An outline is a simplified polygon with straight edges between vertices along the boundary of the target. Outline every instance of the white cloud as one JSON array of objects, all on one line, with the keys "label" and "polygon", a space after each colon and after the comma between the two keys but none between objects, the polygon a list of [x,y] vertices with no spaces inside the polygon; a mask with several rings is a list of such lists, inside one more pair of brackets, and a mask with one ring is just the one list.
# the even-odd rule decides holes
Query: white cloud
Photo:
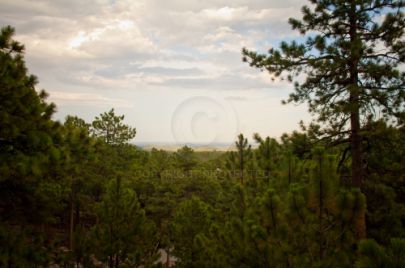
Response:
[{"label": "white cloud", "polygon": [[86,106],[90,105],[91,106],[104,107],[109,106],[107,107],[113,106],[119,108],[129,108],[133,106],[132,104],[125,100],[121,99],[108,98],[103,96],[99,94],[91,93],[78,93],[66,91],[54,91],[49,95],[49,100],[56,103],[60,106]]},{"label": "white cloud", "polygon": [[[17,34],[16,39],[25,44],[27,64],[31,73],[38,75],[41,87],[50,92],[50,99],[60,106],[60,114],[76,113],[77,105],[86,106],[86,113],[112,107],[121,107],[131,113],[153,114],[164,113],[162,106],[151,103],[171,102],[166,105],[176,105],[181,91],[182,98],[203,91],[209,96],[223,92],[227,96],[241,96],[232,99],[244,98],[242,110],[248,107],[254,111],[259,107],[256,100],[264,98],[261,93],[265,88],[279,99],[285,97],[291,87],[284,82],[272,82],[267,74],[251,68],[241,61],[241,47],[262,51],[274,45],[283,38],[295,36],[286,21],[289,16],[297,17],[304,0],[269,1],[265,0],[167,0],[116,0],[61,1],[41,0],[3,0],[0,5],[0,25],[10,24],[16,28]],[[136,123],[144,124],[139,127],[150,134],[152,127],[148,127],[146,122],[136,117]],[[261,123],[252,118],[249,128],[258,128]],[[165,124],[163,117],[156,115],[157,124]],[[163,130],[160,139],[171,136]],[[150,97],[151,91],[158,95]],[[141,107],[146,111],[141,111],[136,108]]]}]

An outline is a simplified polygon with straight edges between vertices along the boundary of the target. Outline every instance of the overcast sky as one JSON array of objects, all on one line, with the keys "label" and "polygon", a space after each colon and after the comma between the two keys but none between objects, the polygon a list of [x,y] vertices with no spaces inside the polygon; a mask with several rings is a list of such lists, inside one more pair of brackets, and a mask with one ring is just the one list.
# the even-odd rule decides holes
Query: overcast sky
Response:
[{"label": "overcast sky", "polygon": [[0,26],[10,25],[16,28],[16,39],[26,45],[26,59],[29,70],[39,78],[39,89],[45,89],[50,95],[49,100],[57,105],[56,120],[63,121],[66,115],[76,115],[90,122],[97,115],[114,107],[117,114],[125,114],[125,122],[137,128],[136,142],[197,142],[201,143],[232,142],[240,131],[250,138],[255,131],[264,136],[278,137],[283,133],[297,129],[300,118],[309,121],[307,106],[281,105],[281,100],[286,98],[292,90],[292,86],[284,82],[272,82],[269,75],[252,68],[241,61],[241,48],[246,47],[253,50],[264,51],[273,46],[277,46],[281,40],[290,40],[299,36],[291,31],[286,19],[290,17],[300,17],[300,10],[305,1],[301,0],[128,0],[81,0],[59,1],[0,0]]}]

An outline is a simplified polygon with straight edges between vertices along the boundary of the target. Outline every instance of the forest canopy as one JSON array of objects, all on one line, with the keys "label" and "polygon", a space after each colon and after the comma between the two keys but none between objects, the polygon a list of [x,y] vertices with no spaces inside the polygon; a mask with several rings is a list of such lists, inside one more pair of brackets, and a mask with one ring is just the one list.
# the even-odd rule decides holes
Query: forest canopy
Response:
[{"label": "forest canopy", "polygon": [[[37,90],[37,78],[29,73],[24,58],[25,47],[14,39],[14,29],[8,25],[0,31],[0,267],[325,267],[405,267],[405,165],[404,74],[401,70],[405,59],[403,1],[338,1],[320,0],[303,9],[303,20],[290,19],[291,26],[306,37],[305,43],[285,42],[263,55],[243,48],[244,59],[252,66],[294,82],[295,88],[287,102],[307,102],[316,119],[311,125],[278,137],[255,135],[248,137],[241,133],[235,138],[233,150],[201,152],[185,145],[173,152],[155,148],[146,150],[131,143],[138,130],[126,123],[124,115],[117,114],[113,108],[95,117],[92,123],[71,114],[62,123],[52,119],[57,106],[47,101],[47,92]],[[305,81],[296,78],[303,73]],[[383,13],[384,21],[377,20]]]}]

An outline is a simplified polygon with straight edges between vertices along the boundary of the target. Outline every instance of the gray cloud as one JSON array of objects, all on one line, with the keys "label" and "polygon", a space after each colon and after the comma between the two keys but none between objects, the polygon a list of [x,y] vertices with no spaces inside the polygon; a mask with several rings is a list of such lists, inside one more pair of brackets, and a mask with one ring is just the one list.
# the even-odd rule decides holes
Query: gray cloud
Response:
[{"label": "gray cloud", "polygon": [[145,73],[149,75],[160,75],[166,77],[176,77],[180,76],[181,77],[190,76],[203,75],[204,73],[203,71],[197,68],[176,68],[154,67],[147,67],[133,66],[129,65],[129,66],[110,67],[103,68],[96,71],[95,75],[106,77],[115,78],[122,78],[124,75],[132,73]]},{"label": "gray cloud", "polygon": [[[1,3],[0,23],[15,25],[18,34],[27,47],[27,60],[31,69],[42,77],[47,73],[60,82],[79,84],[90,87],[104,88],[109,85],[100,86],[100,80],[118,80],[145,77],[145,83],[155,85],[174,87],[240,89],[265,86],[262,82],[244,78],[242,74],[255,72],[242,67],[240,51],[242,47],[256,48],[258,40],[266,40],[271,35],[274,41],[283,34],[289,34],[286,16],[300,13],[296,6],[301,4],[303,0],[272,1],[271,4],[264,0],[206,1],[182,1],[178,0],[166,1],[149,0],[137,1],[109,1],[105,0],[77,1],[50,1],[8,0]],[[187,60],[187,66],[159,66],[141,67],[152,60],[184,63]],[[199,67],[207,62],[214,63],[205,69]],[[126,83],[117,81],[117,87]],[[266,47],[272,44],[262,43]]]},{"label": "gray cloud", "polygon": [[[300,13],[300,7],[307,1],[301,0],[279,0],[275,1],[261,0],[166,0],[115,0],[70,0],[2,0],[0,4],[0,26],[11,25],[16,28],[17,39],[26,45],[26,60],[30,72],[39,76],[40,87],[49,91],[52,99],[60,108],[61,115],[78,112],[72,108],[76,100],[80,105],[85,118],[92,109],[97,113],[103,107],[109,108],[114,105],[127,108],[130,113],[135,113],[135,103],[140,107],[158,109],[149,114],[158,114],[161,105],[152,105],[151,101],[168,102],[168,107],[178,102],[178,98],[198,92],[225,92],[226,99],[248,107],[249,103],[258,99],[254,94],[265,89],[271,90],[277,97],[286,95],[278,92],[292,88],[287,84],[279,82],[272,83],[269,77],[251,68],[241,61],[241,47],[264,51],[276,44],[282,39],[296,36],[287,23],[287,17],[297,17]],[[249,97],[241,96],[238,92],[248,91]]]}]

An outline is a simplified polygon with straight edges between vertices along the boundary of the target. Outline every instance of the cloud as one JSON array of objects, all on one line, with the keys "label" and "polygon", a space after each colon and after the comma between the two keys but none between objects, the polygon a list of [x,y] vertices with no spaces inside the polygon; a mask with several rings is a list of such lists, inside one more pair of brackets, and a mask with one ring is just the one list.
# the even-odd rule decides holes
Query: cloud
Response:
[{"label": "cloud", "polygon": [[228,96],[224,98],[227,100],[230,101],[247,101],[247,97],[237,96]]},{"label": "cloud", "polygon": [[[103,88],[114,83],[120,87],[135,82],[139,84],[165,85],[168,87],[177,86],[193,88],[203,86],[212,87],[215,82],[221,88],[236,88],[253,87],[254,81],[247,80],[234,83],[231,79],[253,71],[242,64],[240,51],[242,47],[254,48],[257,40],[265,39],[264,27],[271,28],[275,32],[289,32],[284,29],[288,25],[285,21],[287,14],[291,15],[296,8],[287,5],[298,1],[278,2],[271,6],[263,1],[182,1],[168,1],[164,3],[155,0],[123,1],[92,0],[85,3],[77,1],[38,1],[15,0],[3,2],[0,20],[2,24],[15,23],[19,39],[27,45],[27,62],[42,77],[50,75],[60,82],[70,82],[76,85],[81,83],[85,87]],[[159,66],[147,66],[152,62],[160,62]],[[257,87],[263,87],[259,80]],[[139,78],[145,79],[142,84]],[[127,79],[127,83],[120,80]]]},{"label": "cloud", "polygon": [[107,107],[113,106],[119,108],[129,108],[133,106],[131,103],[125,100],[121,99],[107,98],[101,95],[92,93],[78,93],[62,91],[55,91],[50,94],[49,99],[50,101],[58,103],[59,106],[86,106],[90,105],[91,106],[104,107],[109,106]]},{"label": "cloud", "polygon": [[[291,85],[282,81],[272,82],[267,74],[251,68],[241,61],[241,48],[246,47],[253,50],[265,51],[283,39],[297,36],[287,23],[287,17],[297,17],[304,0],[208,0],[204,1],[198,0],[119,0],[115,1],[105,0],[72,1],[52,0],[2,0],[0,6],[0,25],[11,25],[16,28],[16,39],[26,45],[26,61],[30,72],[39,77],[40,86],[50,92],[50,99],[60,106],[61,114],[75,113],[80,108],[84,114],[112,107],[120,107],[130,113],[154,114],[158,124],[165,124],[162,114],[167,113],[160,104],[164,102],[175,103],[181,93],[183,97],[201,92],[211,95],[222,94],[229,100],[245,105],[255,111],[257,99],[267,99],[268,93],[258,93],[266,90],[278,98],[284,98]],[[145,119],[144,132],[151,132]],[[146,111],[136,110],[135,102]]]}]

